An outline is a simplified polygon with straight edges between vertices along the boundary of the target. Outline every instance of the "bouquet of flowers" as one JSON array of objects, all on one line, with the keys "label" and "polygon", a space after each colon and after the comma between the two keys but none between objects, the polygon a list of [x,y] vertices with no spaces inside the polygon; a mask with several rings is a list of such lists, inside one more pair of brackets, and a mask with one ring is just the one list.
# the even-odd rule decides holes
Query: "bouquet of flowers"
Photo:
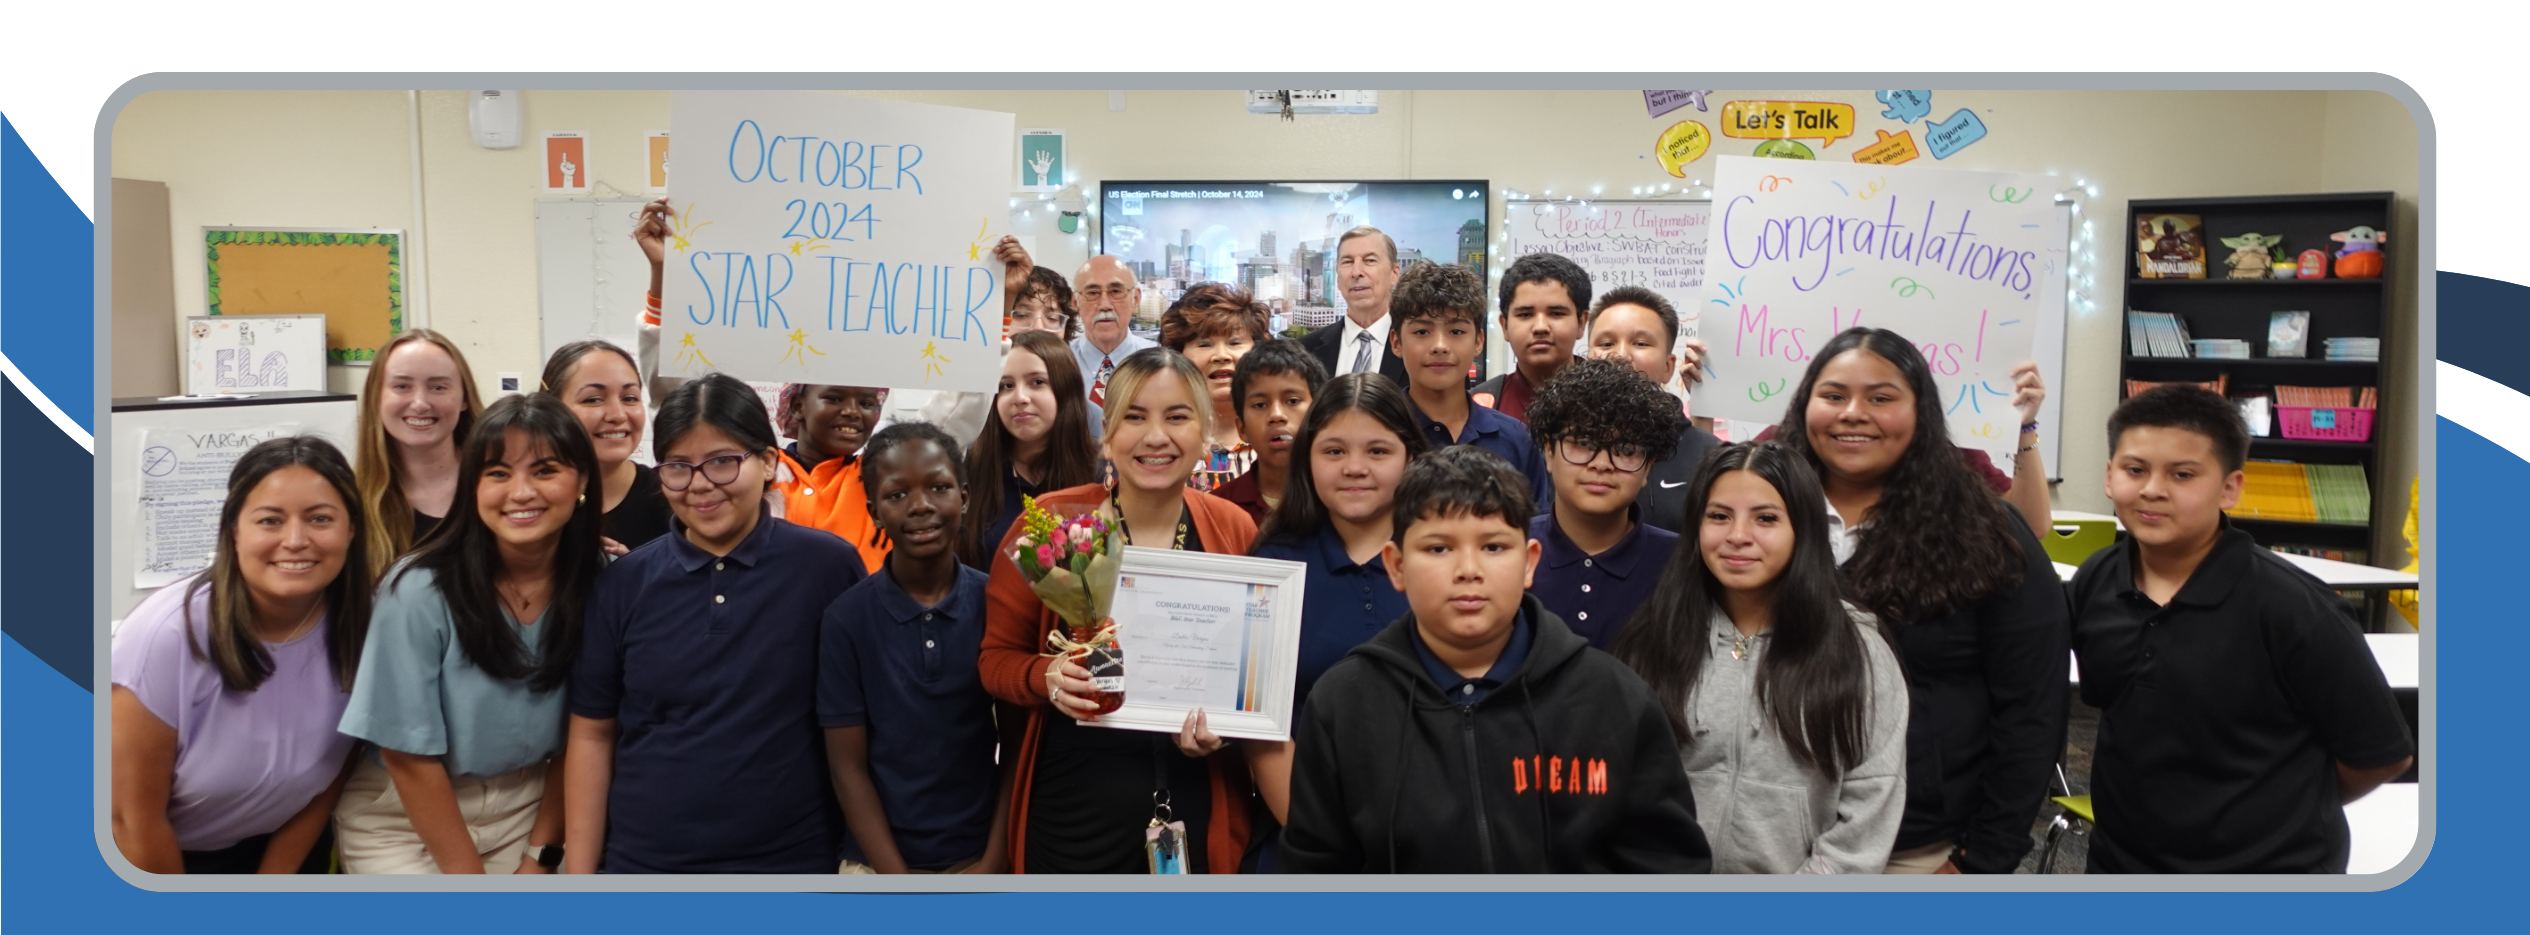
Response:
[{"label": "bouquet of flowers", "polygon": [[1121,541],[1106,518],[1089,511],[1066,520],[1059,519],[1030,496],[1023,500],[1022,533],[1014,542],[1013,560],[1044,604],[1067,624],[1048,635],[1049,656],[1067,658],[1089,670],[1099,690],[1090,699],[1099,703],[1096,714],[1107,714],[1120,707],[1124,699],[1122,652],[1110,614],[1118,576]]}]

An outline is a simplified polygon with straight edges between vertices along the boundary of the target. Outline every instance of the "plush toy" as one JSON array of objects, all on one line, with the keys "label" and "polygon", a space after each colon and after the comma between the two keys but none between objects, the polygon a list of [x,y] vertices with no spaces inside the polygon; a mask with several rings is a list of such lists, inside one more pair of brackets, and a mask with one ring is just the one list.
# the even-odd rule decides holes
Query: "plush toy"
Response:
[{"label": "plush toy", "polygon": [[2319,249],[2312,248],[2302,251],[2299,257],[2299,279],[2322,279],[2326,277],[2327,255]]},{"label": "plush toy", "polygon": [[2355,279],[2381,277],[2385,261],[2378,245],[2387,242],[2388,232],[2359,225],[2348,230],[2331,234],[2330,239],[2344,245],[2336,251],[2335,274],[2338,278]]},{"label": "plush toy", "polygon": [[2232,248],[2233,252],[2225,261],[2230,270],[2228,277],[2234,279],[2252,279],[2267,278],[2272,264],[2271,250],[2280,244],[2282,238],[2278,235],[2267,235],[2251,232],[2239,236],[2222,238],[2223,245]]}]

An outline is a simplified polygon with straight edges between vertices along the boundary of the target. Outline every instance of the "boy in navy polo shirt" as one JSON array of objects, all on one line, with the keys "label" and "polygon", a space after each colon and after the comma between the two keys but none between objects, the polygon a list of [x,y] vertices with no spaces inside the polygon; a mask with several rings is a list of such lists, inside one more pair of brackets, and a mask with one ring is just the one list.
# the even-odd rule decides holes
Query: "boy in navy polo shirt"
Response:
[{"label": "boy in navy polo shirt", "polygon": [[1711,857],[1665,715],[1647,684],[1613,657],[1592,647],[1523,591],[1539,559],[1539,545],[1524,532],[1531,505],[1524,479],[1488,451],[1454,446],[1414,460],[1400,482],[1383,562],[1411,612],[1341,660],[1318,681],[1295,724],[1296,755],[1283,849],[1284,872],[1664,872],[1707,872]]},{"label": "boy in navy polo shirt", "polygon": [[[1213,495],[1237,504],[1261,525],[1270,509],[1281,501],[1294,459],[1293,443],[1315,397],[1329,378],[1323,366],[1296,340],[1279,339],[1263,342],[1237,360],[1231,382],[1241,436],[1258,454],[1248,471],[1212,490]],[[1306,471],[1306,456],[1296,459]]]},{"label": "boy in navy polo shirt", "polygon": [[1389,338],[1392,350],[1406,363],[1409,397],[1428,446],[1436,450],[1454,445],[1471,445],[1496,454],[1528,480],[1533,502],[1551,497],[1550,478],[1525,424],[1492,408],[1475,404],[1466,383],[1470,366],[1485,348],[1485,298],[1480,276],[1462,265],[1424,264],[1404,273],[1392,296],[1390,308],[1394,320]]},{"label": "boy in navy polo shirt", "polygon": [[1554,499],[1528,523],[1528,536],[1542,544],[1542,559],[1529,592],[1597,649],[1608,650],[1633,612],[1651,593],[1680,538],[1677,533],[1642,522],[1635,501],[1646,485],[1650,465],[1671,456],[1686,421],[1674,397],[1624,363],[1604,359],[1574,362],[1540,391],[1529,407],[1530,426],[1554,483]]},{"label": "boy in navy polo shirt", "polygon": [[2223,513],[2239,500],[2248,445],[2246,429],[2230,401],[2197,386],[2166,385],[2133,396],[2111,416],[2107,493],[2126,529],[2115,545],[2091,555],[2073,581],[2074,635],[2084,701],[2102,709],[2091,785],[2098,822],[2087,860],[2091,872],[2226,873],[2343,873],[2348,863],[2349,833],[2342,806],[2406,771],[2414,751],[2393,695],[2354,622],[2321,583],[2231,527]]},{"label": "boy in navy polo shirt", "polygon": [[835,790],[849,827],[842,867],[844,873],[999,872],[1006,870],[1004,819],[1009,788],[998,775],[992,701],[979,684],[977,664],[984,623],[986,574],[958,563],[952,545],[966,505],[964,463],[955,439],[929,422],[891,425],[876,434],[861,452],[873,521],[896,544],[880,569],[833,602],[822,621],[817,705]]}]

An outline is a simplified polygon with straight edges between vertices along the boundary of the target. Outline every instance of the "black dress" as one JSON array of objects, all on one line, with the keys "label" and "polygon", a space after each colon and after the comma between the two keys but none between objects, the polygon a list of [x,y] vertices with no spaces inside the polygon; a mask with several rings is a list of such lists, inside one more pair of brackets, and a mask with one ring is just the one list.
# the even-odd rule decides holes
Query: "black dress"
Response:
[{"label": "black dress", "polygon": [[[1188,872],[1208,873],[1206,846],[1213,783],[1208,761],[1181,754],[1168,733],[1085,726],[1067,715],[1048,712],[1039,739],[1027,812],[1025,873],[1146,874],[1145,832],[1154,814],[1155,793],[1164,777],[1173,819],[1185,823]],[[1183,551],[1202,551],[1201,540],[1190,532]],[[1125,646],[1125,664],[1131,666],[1132,646]]]},{"label": "black dress", "polygon": [[648,466],[635,464],[636,474],[624,498],[604,514],[603,534],[628,548],[636,548],[667,533],[670,511],[654,469]]}]

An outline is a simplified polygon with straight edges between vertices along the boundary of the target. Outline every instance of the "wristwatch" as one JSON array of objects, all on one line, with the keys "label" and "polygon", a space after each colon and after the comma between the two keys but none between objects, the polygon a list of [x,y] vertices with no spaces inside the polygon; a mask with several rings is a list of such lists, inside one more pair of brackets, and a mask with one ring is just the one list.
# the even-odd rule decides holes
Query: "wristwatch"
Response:
[{"label": "wristwatch", "polygon": [[548,870],[556,869],[562,864],[564,856],[564,846],[560,844],[550,844],[540,847],[530,846],[528,856],[537,864]]}]

